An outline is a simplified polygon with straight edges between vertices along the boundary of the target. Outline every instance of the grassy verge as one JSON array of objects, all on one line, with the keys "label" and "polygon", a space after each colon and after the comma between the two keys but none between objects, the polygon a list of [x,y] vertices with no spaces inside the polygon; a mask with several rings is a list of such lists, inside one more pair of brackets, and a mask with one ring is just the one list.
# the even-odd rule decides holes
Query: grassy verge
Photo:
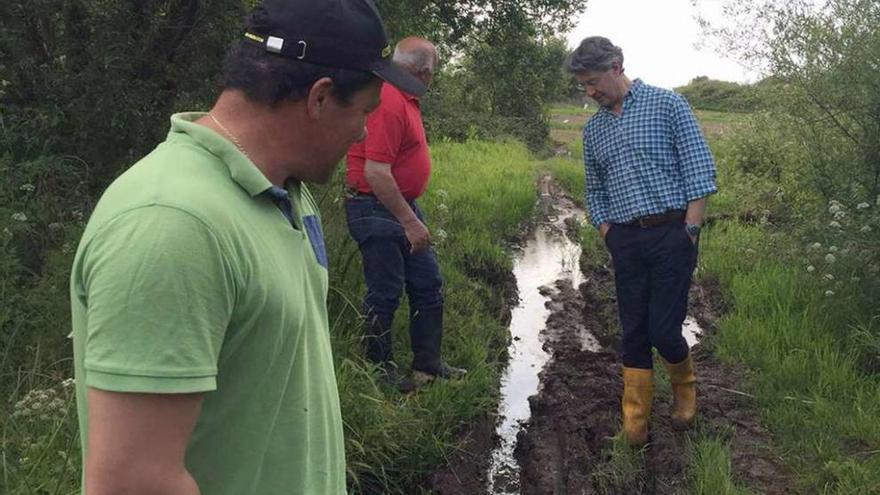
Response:
[{"label": "grassy verge", "polygon": [[860,308],[850,303],[842,288],[832,297],[824,296],[824,286],[814,277],[809,277],[797,267],[780,260],[780,254],[794,248],[786,237],[775,237],[759,227],[725,223],[710,230],[705,239],[702,263],[708,273],[717,274],[729,292],[734,309],[722,322],[718,340],[718,354],[724,359],[744,363],[754,370],[749,389],[760,402],[764,421],[776,435],[785,458],[795,471],[800,487],[810,493],[880,493],[880,390],[880,377],[860,371],[854,355],[845,338]]}]

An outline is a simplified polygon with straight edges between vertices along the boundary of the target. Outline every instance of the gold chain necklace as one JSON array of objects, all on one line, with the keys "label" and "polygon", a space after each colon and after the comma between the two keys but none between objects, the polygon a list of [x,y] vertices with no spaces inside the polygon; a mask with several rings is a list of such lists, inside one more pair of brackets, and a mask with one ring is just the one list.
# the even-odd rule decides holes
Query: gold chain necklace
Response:
[{"label": "gold chain necklace", "polygon": [[251,158],[245,149],[240,143],[236,136],[229,131],[213,114],[209,112],[208,115],[217,126],[231,139],[234,144],[246,157]]}]

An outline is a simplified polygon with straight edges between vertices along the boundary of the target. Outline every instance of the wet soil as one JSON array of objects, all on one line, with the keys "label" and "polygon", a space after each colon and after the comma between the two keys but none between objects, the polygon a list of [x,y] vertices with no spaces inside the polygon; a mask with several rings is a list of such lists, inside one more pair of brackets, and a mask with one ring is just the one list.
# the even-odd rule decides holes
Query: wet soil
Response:
[{"label": "wet soil", "polygon": [[[692,350],[698,381],[699,416],[693,432],[675,432],[668,419],[671,403],[668,386],[658,382],[650,428],[651,436],[648,448],[627,457],[614,450],[613,438],[620,426],[621,367],[617,352],[619,338],[612,272],[606,262],[582,267],[586,279],[577,290],[566,282],[557,282],[550,304],[553,309],[546,330],[545,346],[553,357],[541,374],[542,391],[531,399],[532,416],[519,435],[516,456],[521,468],[521,494],[670,494],[689,493],[690,440],[696,435],[718,438],[730,446],[734,479],[756,493],[769,494],[791,494],[785,468],[769,447],[772,443],[769,433],[761,426],[757,406],[749,395],[738,390],[745,374],[742,370],[720,362],[713,354],[711,336],[726,308],[717,281],[704,279],[692,288],[690,311],[707,335]],[[593,333],[605,349],[597,353],[584,349],[581,335],[585,332]]]},{"label": "wet soil", "polygon": [[[721,362],[715,357],[712,344],[719,320],[728,309],[717,280],[700,275],[691,290],[689,312],[704,331],[701,341],[692,350],[698,381],[698,418],[691,432],[675,432],[668,419],[671,402],[668,384],[658,379],[652,416],[650,443],[643,451],[622,453],[613,439],[619,429],[622,386],[614,279],[607,254],[584,253],[579,264],[584,279],[576,288],[566,279],[541,289],[549,296],[550,315],[543,333],[544,350],[553,356],[540,374],[540,393],[529,398],[531,416],[517,436],[515,456],[520,468],[518,487],[496,493],[541,494],[684,494],[690,492],[689,467],[692,441],[696,438],[717,438],[729,445],[734,480],[757,494],[793,494],[782,460],[771,450],[772,438],[760,423],[760,414],[754,399],[740,388],[746,377],[744,370]],[[497,444],[494,418],[486,418],[468,429],[461,451],[442,469],[433,474],[427,484],[436,494],[474,495],[487,493],[487,472],[493,447]],[[570,202],[553,186],[551,201]],[[567,226],[565,234],[576,236],[575,226]],[[542,205],[545,214],[553,211],[552,205]]]}]

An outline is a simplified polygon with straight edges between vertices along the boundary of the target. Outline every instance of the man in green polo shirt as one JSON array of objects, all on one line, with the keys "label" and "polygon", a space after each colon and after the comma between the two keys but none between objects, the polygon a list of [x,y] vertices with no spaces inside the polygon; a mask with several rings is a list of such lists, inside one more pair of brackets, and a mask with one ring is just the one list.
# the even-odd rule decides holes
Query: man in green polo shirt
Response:
[{"label": "man in green polo shirt", "polygon": [[[84,457],[83,494],[217,495],[341,494],[346,492],[343,432],[328,330],[326,303],[328,262],[317,207],[304,182],[326,182],[351,144],[365,137],[365,116],[378,105],[380,78],[409,91],[423,92],[425,87],[389,60],[390,51],[380,17],[370,0],[268,0],[251,15],[244,38],[227,56],[222,93],[209,114],[186,113],[172,116],[169,138],[110,185],[93,212],[78,249],[71,277],[74,350],[78,408]],[[332,14],[335,23],[322,22]]]}]

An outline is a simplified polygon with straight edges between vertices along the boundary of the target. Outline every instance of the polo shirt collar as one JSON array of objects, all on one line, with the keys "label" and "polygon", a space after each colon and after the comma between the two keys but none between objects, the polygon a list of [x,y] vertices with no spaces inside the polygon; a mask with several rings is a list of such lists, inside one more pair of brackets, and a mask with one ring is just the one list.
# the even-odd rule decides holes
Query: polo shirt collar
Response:
[{"label": "polo shirt collar", "polygon": [[171,129],[169,133],[169,138],[182,134],[218,157],[227,167],[231,177],[235,182],[252,196],[256,196],[273,187],[271,183],[246,155],[241,152],[233,143],[211,129],[194,122],[207,114],[203,112],[188,112],[171,115]]},{"label": "polo shirt collar", "polygon": [[419,97],[410,94],[392,85],[387,83],[382,83],[387,86],[392,90],[399,93],[404,98],[409,101],[413,101],[417,103],[420,101]]}]

